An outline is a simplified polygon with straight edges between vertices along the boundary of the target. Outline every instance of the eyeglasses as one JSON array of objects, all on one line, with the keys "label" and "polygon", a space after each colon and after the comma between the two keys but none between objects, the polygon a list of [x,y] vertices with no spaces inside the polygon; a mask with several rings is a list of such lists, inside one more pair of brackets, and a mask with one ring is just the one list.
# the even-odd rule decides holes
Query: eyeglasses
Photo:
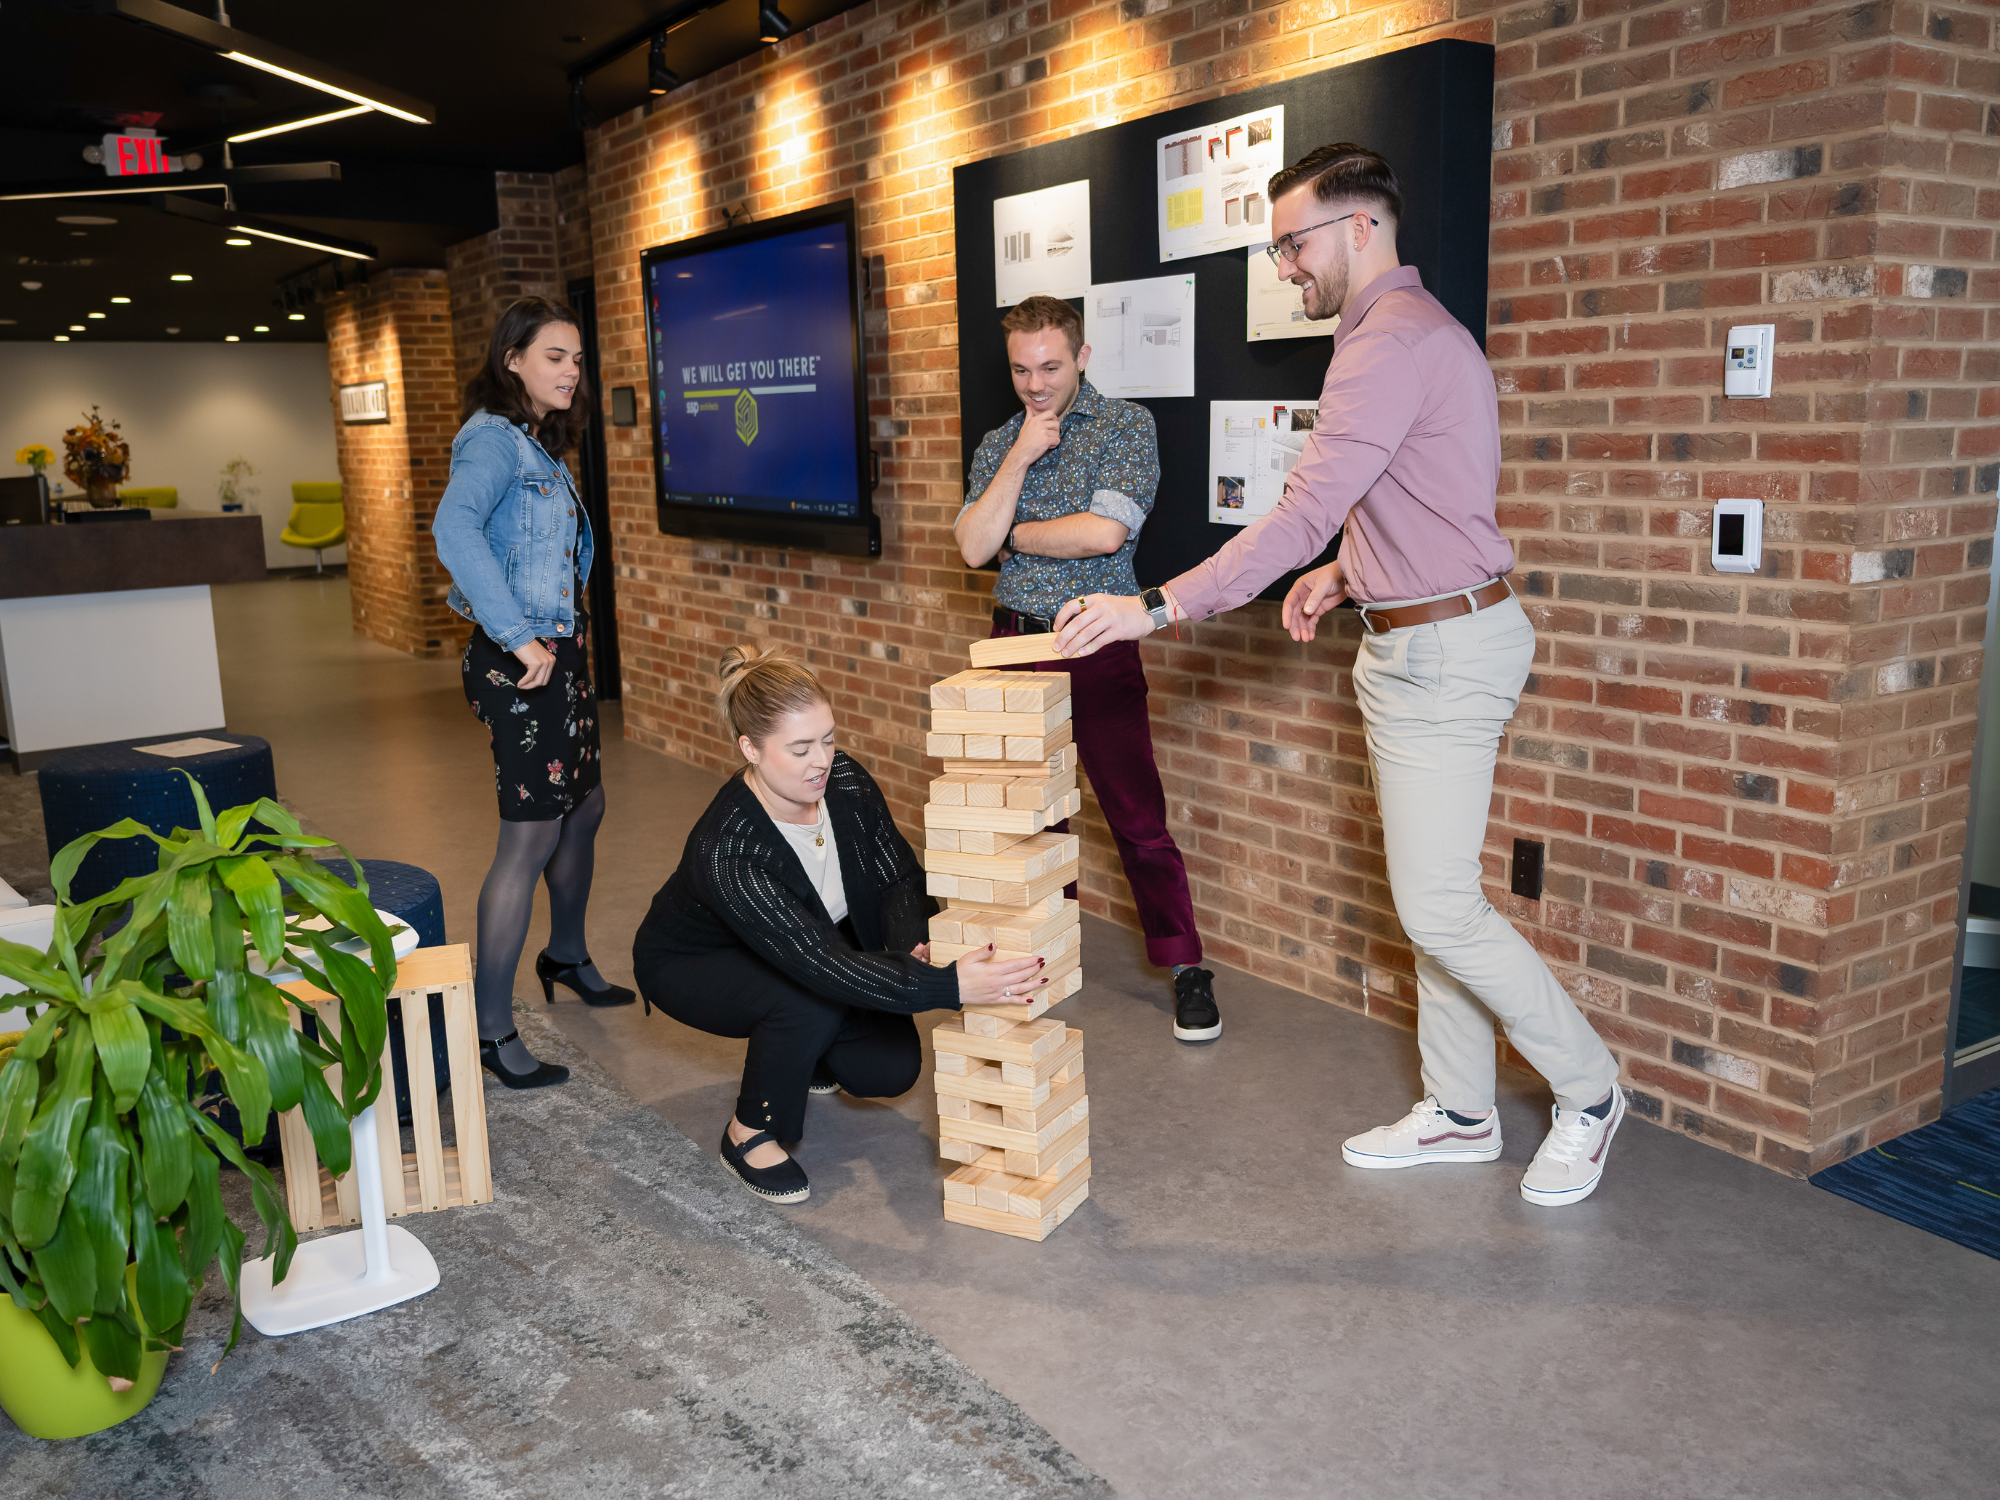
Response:
[{"label": "eyeglasses", "polygon": [[1319,228],[1357,217],[1364,217],[1372,227],[1380,227],[1379,221],[1361,211],[1355,212],[1309,226],[1281,237],[1265,247],[1265,252],[1275,266],[1283,262],[1295,262],[1302,248],[1301,238]]}]

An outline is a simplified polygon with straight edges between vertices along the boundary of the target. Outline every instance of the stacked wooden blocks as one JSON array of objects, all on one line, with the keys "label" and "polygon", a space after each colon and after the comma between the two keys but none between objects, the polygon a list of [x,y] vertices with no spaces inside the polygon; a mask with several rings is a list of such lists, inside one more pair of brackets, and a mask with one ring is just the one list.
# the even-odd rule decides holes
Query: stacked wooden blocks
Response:
[{"label": "stacked wooden blocks", "polygon": [[932,963],[942,965],[984,946],[1042,957],[1048,984],[1030,1005],[971,1006],[933,1030],[942,1156],[962,1164],[945,1182],[945,1219],[1040,1241],[1089,1195],[1088,1129],[1081,1035],[1043,1012],[1081,987],[1078,907],[1061,893],[1077,876],[1079,840],[1049,829],[1080,809],[1067,675],[973,670],[945,679],[932,689],[933,723],[926,749],[945,763],[924,813],[927,888],[948,903],[930,926]]}]

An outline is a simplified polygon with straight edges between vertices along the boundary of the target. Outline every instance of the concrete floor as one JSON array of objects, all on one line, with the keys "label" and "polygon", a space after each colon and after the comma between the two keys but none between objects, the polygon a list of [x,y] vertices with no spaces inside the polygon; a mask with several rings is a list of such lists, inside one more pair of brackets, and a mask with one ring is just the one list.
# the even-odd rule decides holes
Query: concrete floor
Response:
[{"label": "concrete floor", "polygon": [[[1228,1031],[1216,1046],[1188,1049],[1171,1040],[1165,985],[1129,932],[1086,918],[1086,989],[1058,1012],[1085,1032],[1092,1104],[1093,1198],[1043,1246],[943,1224],[930,1090],[884,1105],[815,1099],[802,1157],[815,1193],[789,1215],[1129,1497],[1519,1496],[1966,1498],[2000,1493],[1992,1394],[2000,1385],[2000,1263],[1634,1119],[1623,1128],[1599,1194],[1570,1210],[1534,1210],[1515,1191],[1549,1107],[1538,1079],[1507,1078],[1501,1163],[1376,1175],[1342,1166],[1339,1138],[1402,1113],[1417,1089],[1413,1038],[1228,969],[1217,976]],[[462,701],[457,661],[416,662],[351,635],[345,581],[250,584],[215,591],[229,728],[270,738],[283,795],[360,855],[416,862],[441,877],[451,936],[467,941],[496,823],[484,733]],[[630,982],[629,939],[718,779],[620,740],[608,705],[604,767],[608,801],[592,915],[593,953],[609,978]],[[638,1097],[703,1145],[721,1134],[743,1049],[633,1009],[601,1013],[564,1000],[554,1019]],[[544,933],[537,925],[516,993],[541,1004],[530,966]]]}]

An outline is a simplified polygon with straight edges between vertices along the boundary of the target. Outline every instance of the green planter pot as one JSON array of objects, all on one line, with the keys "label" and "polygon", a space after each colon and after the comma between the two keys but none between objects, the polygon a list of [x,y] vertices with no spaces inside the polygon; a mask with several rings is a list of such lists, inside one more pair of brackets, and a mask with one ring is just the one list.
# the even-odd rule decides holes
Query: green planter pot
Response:
[{"label": "green planter pot", "polygon": [[[60,1439],[82,1436],[109,1428],[143,1410],[157,1394],[168,1358],[166,1350],[143,1354],[139,1379],[130,1390],[115,1392],[93,1365],[87,1348],[80,1345],[79,1365],[72,1370],[40,1320],[0,1294],[0,1406],[23,1432],[40,1439]],[[127,1279],[136,1306],[136,1267],[128,1268]]]}]

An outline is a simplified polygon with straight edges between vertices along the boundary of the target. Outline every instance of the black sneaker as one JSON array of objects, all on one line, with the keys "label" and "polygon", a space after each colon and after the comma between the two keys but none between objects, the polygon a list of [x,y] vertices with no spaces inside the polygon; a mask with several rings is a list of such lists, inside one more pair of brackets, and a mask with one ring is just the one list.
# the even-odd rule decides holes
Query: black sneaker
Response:
[{"label": "black sneaker", "polygon": [[1181,1041],[1210,1041],[1221,1036],[1222,1026],[1213,990],[1213,972],[1197,967],[1187,967],[1174,976],[1175,1002],[1174,1036]]},{"label": "black sneaker", "polygon": [[771,1201],[782,1203],[803,1202],[809,1196],[809,1184],[806,1175],[796,1161],[788,1156],[779,1164],[761,1168],[749,1165],[744,1158],[760,1144],[775,1140],[768,1131],[759,1131],[740,1144],[732,1142],[726,1126],[719,1153],[723,1164],[737,1176],[750,1191]]},{"label": "black sneaker", "polygon": [[812,1095],[832,1095],[840,1092],[840,1086],[823,1062],[815,1064],[815,1069],[808,1087],[808,1093]]}]

